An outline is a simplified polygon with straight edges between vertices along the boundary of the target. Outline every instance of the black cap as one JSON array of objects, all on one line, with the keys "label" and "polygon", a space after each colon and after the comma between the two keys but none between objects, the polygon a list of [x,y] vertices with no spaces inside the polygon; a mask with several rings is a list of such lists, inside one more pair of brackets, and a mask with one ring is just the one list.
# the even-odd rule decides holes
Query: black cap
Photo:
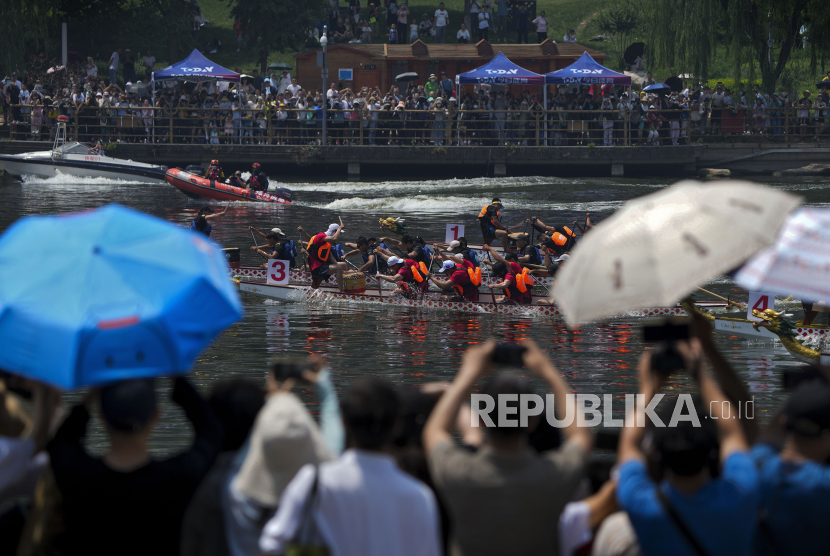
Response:
[{"label": "black cap", "polygon": [[153,379],[136,379],[118,382],[104,386],[100,393],[100,402],[101,412],[106,422],[112,429],[124,433],[137,433],[144,429],[156,410],[155,385]]},{"label": "black cap", "polygon": [[499,198],[493,198],[493,199],[491,204],[502,204]]},{"label": "black cap", "polygon": [[199,213],[212,213],[214,212],[212,208],[208,205],[204,205],[199,211]]},{"label": "black cap", "polygon": [[803,436],[812,437],[817,437],[830,432],[830,384],[821,379],[817,379],[801,383],[793,392],[786,404],[784,412],[786,419],[786,425],[788,430]]}]

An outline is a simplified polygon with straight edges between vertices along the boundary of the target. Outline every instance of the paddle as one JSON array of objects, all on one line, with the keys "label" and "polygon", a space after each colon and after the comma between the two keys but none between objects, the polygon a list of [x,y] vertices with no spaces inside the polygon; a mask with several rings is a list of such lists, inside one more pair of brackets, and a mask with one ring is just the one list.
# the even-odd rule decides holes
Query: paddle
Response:
[{"label": "paddle", "polygon": [[746,304],[735,302],[704,289],[699,287],[695,288],[700,291],[727,303],[727,307],[731,306],[735,306],[742,309],[746,307]]},{"label": "paddle", "polygon": [[258,244],[255,238],[254,234],[253,229],[249,229],[250,232],[254,241],[255,245],[257,248],[258,250]]},{"label": "paddle", "polygon": [[379,293],[380,297],[382,297],[382,280],[380,277],[379,268],[379,264],[378,259],[379,255],[377,253],[373,253],[374,257],[375,257],[376,271],[376,279],[378,283]]}]

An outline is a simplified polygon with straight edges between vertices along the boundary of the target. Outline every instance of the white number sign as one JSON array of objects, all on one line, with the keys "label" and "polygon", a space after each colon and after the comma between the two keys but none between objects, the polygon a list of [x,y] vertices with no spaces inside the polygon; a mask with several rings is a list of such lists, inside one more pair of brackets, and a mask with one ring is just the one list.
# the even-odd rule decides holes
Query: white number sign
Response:
[{"label": "white number sign", "polygon": [[764,320],[753,315],[753,309],[762,312],[767,309],[774,309],[775,295],[771,293],[750,292],[747,308],[747,320],[758,322]]},{"label": "white number sign", "polygon": [[268,260],[267,273],[267,283],[277,285],[287,285],[289,282],[289,261],[279,260],[271,259],[273,260]]},{"label": "white number sign", "polygon": [[460,237],[464,237],[465,226],[457,224],[447,224],[446,229],[445,243],[449,243],[456,240]]}]

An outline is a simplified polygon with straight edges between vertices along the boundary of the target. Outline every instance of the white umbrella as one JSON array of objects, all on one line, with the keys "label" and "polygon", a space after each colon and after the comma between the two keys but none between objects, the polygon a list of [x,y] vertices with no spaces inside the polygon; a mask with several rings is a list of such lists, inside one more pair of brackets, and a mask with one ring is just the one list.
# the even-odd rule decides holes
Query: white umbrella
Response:
[{"label": "white umbrella", "polygon": [[782,229],[775,246],[763,250],[750,260],[736,275],[736,283],[749,290],[769,292],[795,296],[805,300],[830,302],[830,209],[803,208],[792,215]]},{"label": "white umbrella", "polygon": [[570,324],[575,325],[646,307],[672,305],[699,285],[738,266],[761,249],[773,243],[788,214],[801,203],[801,198],[772,188],[739,181],[723,181],[704,184],[692,181],[684,181],[653,194],[629,202],[584,237],[558,275],[553,297]]}]

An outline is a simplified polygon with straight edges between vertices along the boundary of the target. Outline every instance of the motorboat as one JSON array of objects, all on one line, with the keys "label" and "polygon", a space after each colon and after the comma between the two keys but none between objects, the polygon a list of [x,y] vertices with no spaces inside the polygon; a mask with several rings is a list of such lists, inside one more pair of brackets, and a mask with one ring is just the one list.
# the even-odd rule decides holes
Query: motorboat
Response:
[{"label": "motorboat", "polygon": [[278,188],[267,191],[260,191],[238,187],[216,180],[208,178],[177,168],[167,170],[165,177],[167,182],[177,188],[190,198],[223,201],[238,201],[263,202],[285,204],[291,205],[292,192],[285,188]]},{"label": "motorboat", "polygon": [[59,115],[55,140],[51,150],[30,152],[13,155],[0,155],[0,166],[6,172],[14,176],[34,176],[48,178],[63,174],[83,178],[102,178],[152,184],[164,183],[167,167],[111,157],[96,152],[89,146],[83,143],[66,141],[66,125],[67,117]]}]

